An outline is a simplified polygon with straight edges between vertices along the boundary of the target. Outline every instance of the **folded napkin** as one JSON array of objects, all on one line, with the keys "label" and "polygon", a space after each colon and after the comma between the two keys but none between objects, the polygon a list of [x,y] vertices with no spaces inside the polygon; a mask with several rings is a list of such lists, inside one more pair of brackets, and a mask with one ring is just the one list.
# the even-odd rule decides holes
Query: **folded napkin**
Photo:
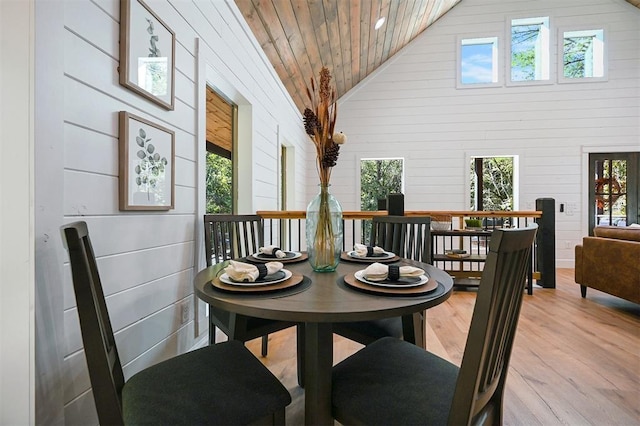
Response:
[{"label": "folded napkin", "polygon": [[357,255],[363,257],[369,257],[376,254],[383,254],[385,251],[381,248],[377,246],[372,247],[361,244],[356,243],[354,246],[354,250]]},{"label": "folded napkin", "polygon": [[364,278],[371,281],[383,281],[385,280],[396,281],[401,278],[408,277],[419,277],[425,273],[425,271],[419,268],[411,266],[407,266],[387,265],[376,262],[368,266],[363,273]]},{"label": "folded napkin", "polygon": [[260,247],[259,249],[259,253],[265,256],[279,258],[284,258],[286,257],[286,253],[284,251],[280,250],[280,248],[274,245],[268,245],[270,246]]},{"label": "folded napkin", "polygon": [[225,271],[231,280],[238,282],[254,282],[268,275],[274,274],[283,268],[283,264],[280,262],[268,262],[264,264],[258,264],[256,265],[230,260],[230,264],[225,269]]}]

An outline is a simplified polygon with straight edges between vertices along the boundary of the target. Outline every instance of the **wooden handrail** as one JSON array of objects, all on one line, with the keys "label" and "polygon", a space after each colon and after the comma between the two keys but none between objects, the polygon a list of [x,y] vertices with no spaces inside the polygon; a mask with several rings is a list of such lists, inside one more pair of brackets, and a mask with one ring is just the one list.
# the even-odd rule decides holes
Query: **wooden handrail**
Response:
[{"label": "wooden handrail", "polygon": [[[404,216],[426,216],[439,217],[443,216],[460,217],[526,217],[537,218],[542,217],[542,211],[405,211]],[[255,213],[266,219],[302,219],[306,218],[306,211],[270,211],[262,210]],[[386,210],[379,210],[377,211],[343,211],[343,218],[347,220],[351,219],[360,220],[372,219],[375,216],[385,216],[388,214]]]}]

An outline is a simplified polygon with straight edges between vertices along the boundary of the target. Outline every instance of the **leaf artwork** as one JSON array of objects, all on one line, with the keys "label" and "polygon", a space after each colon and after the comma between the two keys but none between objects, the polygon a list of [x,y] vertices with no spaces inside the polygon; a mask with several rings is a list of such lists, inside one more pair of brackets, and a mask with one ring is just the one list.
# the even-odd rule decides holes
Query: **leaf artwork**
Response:
[{"label": "leaf artwork", "polygon": [[139,163],[135,166],[134,170],[136,174],[136,184],[141,192],[147,192],[147,197],[150,201],[152,190],[157,187],[158,182],[164,179],[165,168],[168,163],[165,157],[161,157],[156,151],[156,147],[150,142],[152,138],[147,138],[146,132],[141,128],[135,142],[143,149],[138,150],[136,154],[139,159]]},{"label": "leaf artwork", "polygon": [[149,25],[147,28],[147,32],[151,35],[150,40],[149,57],[160,57],[161,53],[158,47],[157,48],[157,43],[159,39],[158,35],[154,35],[154,24],[152,20],[148,18],[145,18]]}]

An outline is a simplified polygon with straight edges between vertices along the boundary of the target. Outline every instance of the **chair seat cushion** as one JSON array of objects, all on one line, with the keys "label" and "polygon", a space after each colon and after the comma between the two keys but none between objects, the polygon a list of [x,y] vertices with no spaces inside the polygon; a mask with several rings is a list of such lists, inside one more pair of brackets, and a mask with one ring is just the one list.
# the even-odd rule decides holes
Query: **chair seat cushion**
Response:
[{"label": "chair seat cushion", "polygon": [[123,415],[125,424],[181,425],[213,425],[246,424],[282,409],[291,402],[291,396],[285,387],[238,341],[229,341],[189,352],[150,367],[136,374],[125,383],[122,396],[123,404]]},{"label": "chair seat cushion", "polygon": [[389,425],[393,424],[412,425],[416,424],[431,425],[446,425],[453,397],[459,369],[453,364],[414,345],[398,339],[387,337],[370,344],[334,367],[332,379],[332,401],[333,415],[342,424]]}]

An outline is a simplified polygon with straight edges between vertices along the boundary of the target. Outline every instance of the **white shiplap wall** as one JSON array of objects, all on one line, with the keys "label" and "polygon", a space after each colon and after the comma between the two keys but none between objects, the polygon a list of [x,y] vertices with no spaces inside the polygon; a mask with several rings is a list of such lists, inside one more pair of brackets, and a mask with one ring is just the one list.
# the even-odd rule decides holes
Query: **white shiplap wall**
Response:
[{"label": "white shiplap wall", "polygon": [[[146,2],[176,33],[176,110],[167,111],[118,84],[120,2],[115,0],[37,2],[36,27],[54,29],[47,34],[37,31],[36,52],[56,58],[48,67],[42,62],[35,75],[38,83],[37,103],[48,118],[36,123],[36,149],[43,166],[36,174],[36,192],[42,194],[35,219],[48,234],[37,238],[40,285],[48,290],[39,302],[49,306],[39,309],[58,323],[60,332],[39,336],[40,352],[48,354],[48,363],[39,370],[56,369],[56,353],[60,358],[62,384],[51,379],[46,400],[40,397],[39,404],[64,404],[64,424],[93,424],[97,423],[84,356],[68,262],[56,230],[64,223],[82,219],[88,223],[126,377],[147,366],[190,349],[208,334],[200,328],[195,336],[193,274],[202,260],[196,246],[204,190],[197,180],[203,165],[198,159],[204,139],[198,94],[205,82],[220,88],[232,99],[238,96],[250,112],[244,125],[245,137],[240,141],[247,156],[239,161],[242,175],[249,178],[241,193],[241,207],[247,211],[277,208],[279,143],[287,140],[301,165],[306,162],[306,137],[298,112],[232,1],[213,0],[196,2],[153,0]],[[118,208],[118,114],[123,109],[176,131],[176,207],[168,212],[121,212]],[[295,183],[306,179],[304,167],[298,167],[288,184],[295,188],[293,208],[304,208],[304,186]],[[184,307],[189,310],[188,321],[181,320]]]},{"label": "white shiplap wall", "polygon": [[[410,210],[467,210],[468,163],[471,155],[520,155],[519,210],[533,210],[537,198],[550,197],[559,202],[575,204],[578,208],[572,215],[556,212],[557,263],[558,267],[573,267],[573,248],[587,232],[586,203],[587,151],[640,151],[640,10],[621,0],[537,0],[464,0],[357,87],[341,99],[338,128],[350,137],[343,147],[332,177],[332,190],[347,210],[359,209],[359,184],[359,162],[362,157],[405,157],[405,209]],[[549,16],[553,43],[559,28],[605,28],[608,59],[608,82],[558,84],[556,76],[556,45],[552,44],[552,77],[548,84],[466,89],[456,89],[456,48],[458,37],[499,36],[499,45],[504,46],[511,18]],[[504,50],[499,59],[504,82]]]}]

